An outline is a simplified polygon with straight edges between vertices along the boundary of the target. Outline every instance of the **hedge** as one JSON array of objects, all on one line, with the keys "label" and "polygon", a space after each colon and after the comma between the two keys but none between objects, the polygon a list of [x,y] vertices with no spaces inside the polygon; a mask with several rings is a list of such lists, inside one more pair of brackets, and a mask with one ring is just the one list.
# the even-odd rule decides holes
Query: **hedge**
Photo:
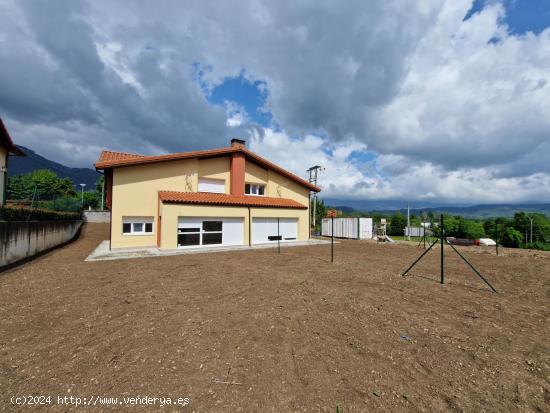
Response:
[{"label": "hedge", "polygon": [[0,221],[30,221],[75,220],[81,219],[81,213],[64,212],[60,212],[39,208],[33,208],[21,206],[0,206]]}]

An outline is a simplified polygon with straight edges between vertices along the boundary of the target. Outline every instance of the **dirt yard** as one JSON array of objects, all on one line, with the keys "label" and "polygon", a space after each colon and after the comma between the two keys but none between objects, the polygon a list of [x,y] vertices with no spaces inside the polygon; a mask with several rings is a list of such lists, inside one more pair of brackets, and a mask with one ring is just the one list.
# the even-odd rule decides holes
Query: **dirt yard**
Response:
[{"label": "dirt yard", "polygon": [[[108,234],[107,226],[89,223],[78,241],[0,275],[0,408],[4,411],[138,411],[257,412],[336,411],[337,404],[346,412],[389,411],[428,411],[483,412],[550,411],[549,287],[550,253],[506,250],[497,258],[493,249],[462,249],[500,292],[494,295],[451,251],[447,252],[447,284],[439,285],[439,252],[431,252],[407,278],[398,276],[422,250],[410,245],[378,245],[371,242],[347,241],[335,245],[336,263],[330,264],[330,246],[283,248],[280,255],[273,249],[84,263],[84,259]],[[29,395],[91,397],[154,397],[189,398],[188,406],[89,407],[53,404],[41,408],[11,404],[10,397]]]}]

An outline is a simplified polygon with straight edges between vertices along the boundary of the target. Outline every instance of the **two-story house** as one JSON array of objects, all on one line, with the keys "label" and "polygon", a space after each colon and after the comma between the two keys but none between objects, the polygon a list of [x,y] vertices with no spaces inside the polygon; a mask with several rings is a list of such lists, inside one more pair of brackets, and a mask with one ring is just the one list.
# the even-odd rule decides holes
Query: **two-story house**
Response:
[{"label": "two-story house", "polygon": [[18,148],[13,142],[1,118],[0,119],[0,206],[5,204],[7,191],[8,158],[10,154],[20,156],[25,156],[25,153]]},{"label": "two-story house", "polygon": [[249,245],[274,242],[280,237],[282,242],[308,239],[310,222],[309,207],[310,191],[319,192],[321,189],[245,148],[245,140],[231,139],[231,146],[218,149],[150,156],[104,151],[95,165],[96,169],[104,171],[106,186],[106,205],[111,211],[111,248],[146,247],[156,246],[162,249],[193,248],[212,246]]}]

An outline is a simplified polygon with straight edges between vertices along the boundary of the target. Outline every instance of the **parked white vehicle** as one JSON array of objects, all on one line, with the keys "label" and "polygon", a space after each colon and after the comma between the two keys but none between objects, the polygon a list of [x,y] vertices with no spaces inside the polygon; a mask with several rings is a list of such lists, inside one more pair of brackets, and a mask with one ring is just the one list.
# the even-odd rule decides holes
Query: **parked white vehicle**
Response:
[{"label": "parked white vehicle", "polygon": [[496,244],[497,243],[493,240],[488,238],[482,238],[480,239],[479,240],[479,245],[484,246],[495,246]]}]

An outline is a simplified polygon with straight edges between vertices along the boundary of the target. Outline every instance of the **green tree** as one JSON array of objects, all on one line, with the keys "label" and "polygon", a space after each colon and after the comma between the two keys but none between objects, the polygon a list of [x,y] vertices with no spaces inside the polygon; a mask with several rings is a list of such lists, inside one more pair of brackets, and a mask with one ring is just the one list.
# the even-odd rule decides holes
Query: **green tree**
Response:
[{"label": "green tree", "polygon": [[523,237],[522,233],[512,227],[508,227],[504,232],[501,241],[502,245],[509,247],[517,248],[522,246]]},{"label": "green tree", "polygon": [[314,230],[316,231],[320,231],[321,229],[322,219],[326,217],[327,213],[327,208],[324,203],[324,201],[316,197],[315,200],[315,226]]},{"label": "green tree", "polygon": [[404,230],[406,226],[406,219],[400,211],[397,211],[394,215],[390,217],[389,225],[386,232],[390,235],[394,235],[399,236],[404,235]]},{"label": "green tree", "polygon": [[96,209],[99,207],[100,201],[98,194],[95,192],[84,192],[83,195],[83,206],[82,204],[83,209],[88,209],[90,206],[92,209]]},{"label": "green tree", "polygon": [[460,217],[456,236],[462,238],[474,239],[478,239],[484,237],[485,231],[482,223],[472,220],[461,218]]},{"label": "green tree", "polygon": [[69,178],[59,178],[56,173],[46,169],[36,170],[28,174],[8,178],[8,198],[18,200],[28,200],[32,199],[34,195],[36,200],[49,199],[54,199],[63,196],[76,196],[73,183]]}]

